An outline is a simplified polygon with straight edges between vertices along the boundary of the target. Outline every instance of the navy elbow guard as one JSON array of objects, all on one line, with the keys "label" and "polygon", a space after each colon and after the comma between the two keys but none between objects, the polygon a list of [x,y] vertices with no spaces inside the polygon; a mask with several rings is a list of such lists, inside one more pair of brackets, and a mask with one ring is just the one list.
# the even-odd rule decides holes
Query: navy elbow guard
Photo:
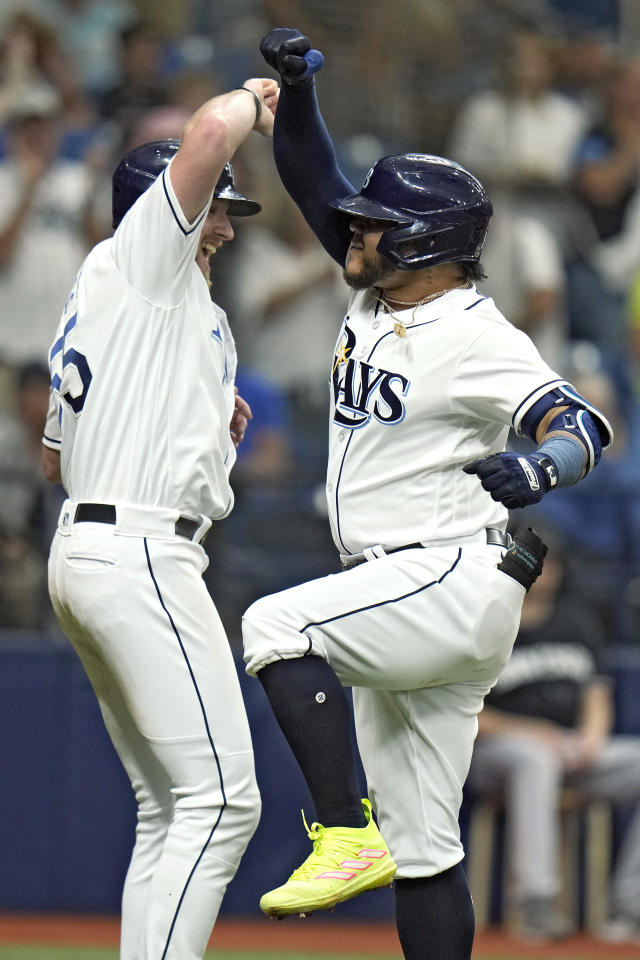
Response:
[{"label": "navy elbow guard", "polygon": [[[590,472],[599,462],[603,450],[609,446],[613,439],[613,431],[609,422],[603,414],[573,389],[572,385],[566,384],[547,392],[534,403],[514,426],[519,434],[527,436],[535,442],[538,425],[544,416],[555,407],[567,408],[551,419],[546,430],[547,435],[557,432],[566,433],[568,440],[572,434],[582,445],[586,452],[586,462],[585,473]],[[551,442],[551,437],[544,445]]]}]

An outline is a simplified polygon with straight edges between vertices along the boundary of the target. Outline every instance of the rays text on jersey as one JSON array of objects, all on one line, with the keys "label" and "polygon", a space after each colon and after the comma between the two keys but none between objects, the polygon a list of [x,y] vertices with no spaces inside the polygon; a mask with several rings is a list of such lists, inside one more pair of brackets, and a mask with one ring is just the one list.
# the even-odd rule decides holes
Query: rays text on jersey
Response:
[{"label": "rays text on jersey", "polygon": [[402,421],[406,413],[404,399],[410,387],[410,381],[403,375],[376,367],[363,361],[350,359],[342,365],[335,363],[333,374],[333,386],[335,407],[333,419],[336,424],[354,429],[365,426],[373,416],[378,422],[385,424],[396,424]]}]

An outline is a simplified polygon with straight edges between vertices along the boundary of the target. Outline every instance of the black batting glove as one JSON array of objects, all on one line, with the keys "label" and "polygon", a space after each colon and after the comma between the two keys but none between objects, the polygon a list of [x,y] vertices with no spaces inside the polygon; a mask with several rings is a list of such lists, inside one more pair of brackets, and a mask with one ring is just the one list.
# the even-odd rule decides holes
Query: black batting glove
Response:
[{"label": "black batting glove", "polygon": [[539,502],[543,497],[557,482],[557,471],[550,458],[537,454],[533,454],[527,457],[509,452],[504,452],[470,462],[463,467],[464,473],[477,475],[480,479],[483,487],[495,501],[500,502],[509,509],[525,507]]},{"label": "black batting glove", "polygon": [[512,544],[497,567],[504,573],[516,580],[528,591],[542,571],[544,559],[548,551],[547,547],[532,527],[518,531],[513,538]]},{"label": "black batting glove", "polygon": [[310,50],[311,46],[309,39],[297,30],[290,28],[274,28],[262,40],[260,44],[260,50],[267,64],[279,73],[283,82],[291,86],[298,86],[311,83],[312,79],[309,75],[301,76],[307,72],[307,63],[304,59],[304,54]]}]

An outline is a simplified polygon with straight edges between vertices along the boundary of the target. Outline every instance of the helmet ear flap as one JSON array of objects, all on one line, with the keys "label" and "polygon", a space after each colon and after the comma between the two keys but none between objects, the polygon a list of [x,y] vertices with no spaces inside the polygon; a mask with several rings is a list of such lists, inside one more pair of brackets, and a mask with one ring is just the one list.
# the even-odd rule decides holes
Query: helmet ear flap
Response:
[{"label": "helmet ear flap", "polygon": [[400,269],[419,269],[440,263],[464,260],[479,260],[489,221],[489,217],[476,221],[471,218],[461,221],[456,217],[447,217],[446,212],[438,211],[433,217],[407,226],[392,227],[383,233],[376,251]]}]

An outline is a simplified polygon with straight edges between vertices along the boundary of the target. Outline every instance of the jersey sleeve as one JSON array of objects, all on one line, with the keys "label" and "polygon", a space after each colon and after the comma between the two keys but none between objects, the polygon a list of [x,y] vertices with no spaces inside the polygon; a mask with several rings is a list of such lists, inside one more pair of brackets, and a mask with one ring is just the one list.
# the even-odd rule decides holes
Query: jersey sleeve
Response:
[{"label": "jersey sleeve", "polygon": [[127,213],[115,232],[112,245],[112,254],[117,268],[129,285],[147,300],[157,306],[170,307],[179,303],[183,297],[189,273],[193,267],[204,219],[210,206],[211,199],[192,223],[187,222],[171,183],[170,163],[158,178],[138,199]]},{"label": "jersey sleeve", "polygon": [[49,394],[49,402],[42,439],[43,445],[55,450],[61,450],[62,435],[59,414],[59,403],[53,390]]},{"label": "jersey sleeve", "polygon": [[489,328],[474,339],[461,358],[453,374],[450,385],[450,400],[454,411],[512,427],[538,397],[566,381],[555,373],[543,360],[528,336],[509,324]]}]

